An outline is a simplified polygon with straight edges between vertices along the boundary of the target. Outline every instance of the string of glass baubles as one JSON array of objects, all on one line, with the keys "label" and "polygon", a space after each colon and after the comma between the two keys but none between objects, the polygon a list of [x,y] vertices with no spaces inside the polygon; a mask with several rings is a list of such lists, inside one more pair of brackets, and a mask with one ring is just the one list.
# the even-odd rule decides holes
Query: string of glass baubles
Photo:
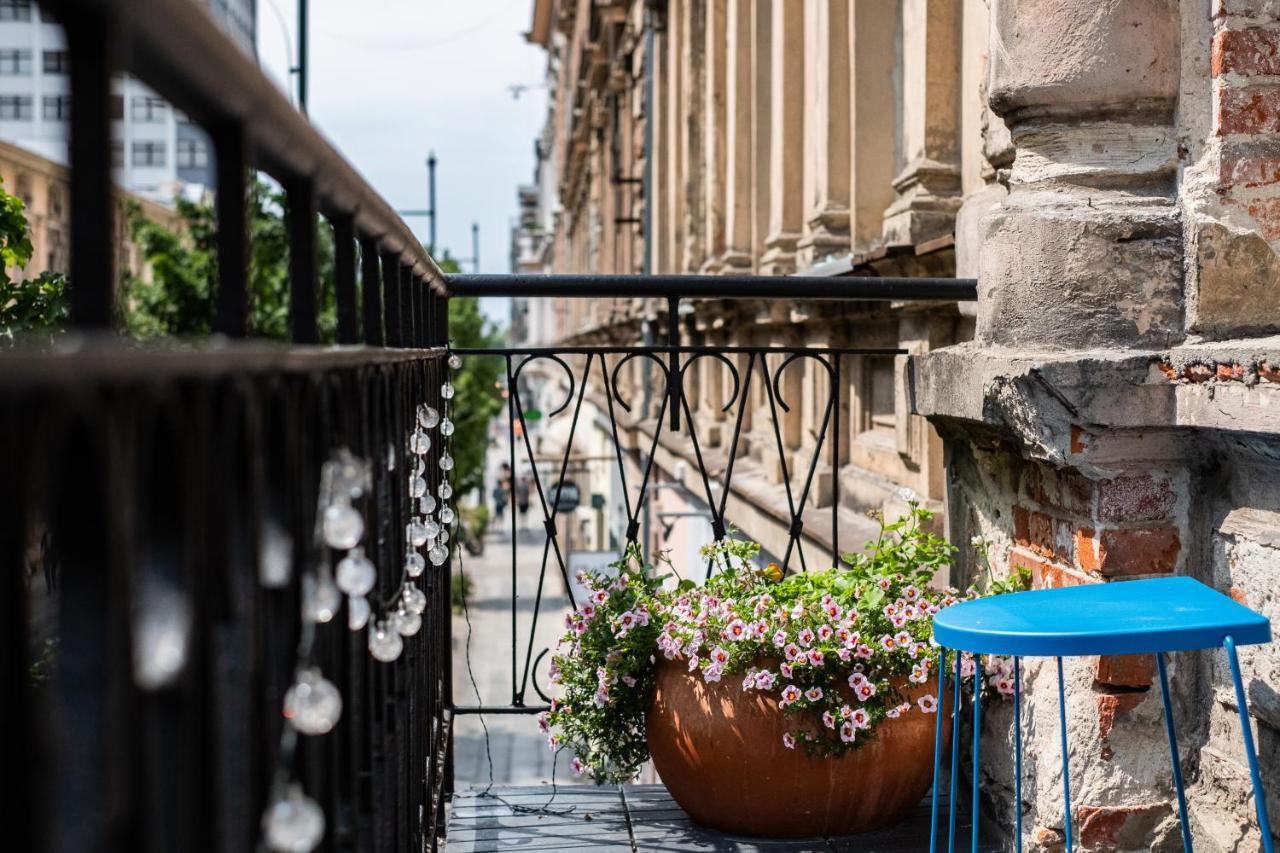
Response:
[{"label": "string of glass baubles", "polygon": [[[340,718],[343,704],[340,692],[311,659],[316,626],[334,620],[345,596],[350,631],[368,630],[368,650],[374,659],[388,663],[400,658],[405,638],[421,631],[428,598],[414,580],[423,575],[428,559],[434,567],[443,565],[449,556],[450,529],[458,517],[449,502],[454,493],[449,478],[454,466],[451,450],[455,426],[448,414],[455,392],[451,374],[461,366],[460,357],[450,352],[446,359],[449,372],[440,390],[442,412],[425,403],[419,405],[407,440],[411,466],[407,485],[411,507],[417,506],[406,527],[406,552],[397,593],[374,606],[368,598],[377,582],[377,569],[360,544],[365,531],[364,519],[353,503],[371,489],[371,464],[342,448],[322,466],[315,535],[321,556],[314,570],[302,576],[302,628],[297,652],[294,683],[285,693],[283,713],[288,723],[282,731],[279,763],[272,786],[271,801],[262,817],[265,846],[276,853],[311,853],[323,839],[326,821],[322,807],[304,792],[293,771],[298,735],[324,735],[332,730]],[[429,432],[439,428],[441,450],[432,473],[427,466],[432,443]],[[330,549],[344,553],[334,571],[329,564]],[[395,452],[388,453],[388,471],[395,471]],[[439,474],[434,497],[430,486],[433,473]]]}]

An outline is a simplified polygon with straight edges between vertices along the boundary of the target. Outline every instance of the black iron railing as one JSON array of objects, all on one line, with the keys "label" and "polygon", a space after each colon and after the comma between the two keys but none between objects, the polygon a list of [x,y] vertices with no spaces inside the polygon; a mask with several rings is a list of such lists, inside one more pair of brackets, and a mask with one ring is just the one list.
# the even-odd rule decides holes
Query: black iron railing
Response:
[{"label": "black iron railing", "polygon": [[[567,479],[583,430],[584,402],[590,400],[610,447],[603,460],[617,475],[625,523],[617,550],[642,542],[660,454],[685,460],[691,472],[674,484],[685,491],[717,540],[744,523],[729,506],[740,490],[733,476],[741,471],[744,430],[754,407],[764,412],[764,424],[754,424],[755,435],[766,435],[765,448],[755,454],[776,462],[780,475],[774,486],[784,496],[773,523],[785,530],[776,556],[784,572],[837,563],[847,544],[841,541],[840,469],[845,442],[840,414],[849,401],[843,372],[851,357],[895,357],[908,351],[884,346],[690,346],[687,330],[700,307],[717,312],[717,300],[847,303],[951,303],[976,300],[975,279],[850,278],[678,275],[637,276],[590,275],[446,276],[449,296],[505,296],[549,300],[631,298],[651,300],[653,322],[666,330],[664,340],[642,346],[564,345],[457,350],[465,358],[501,358],[508,402],[506,416],[507,465],[513,474],[526,469],[532,478],[530,504],[544,541],[538,565],[518,565],[515,498],[506,502],[511,540],[510,703],[456,706],[456,714],[537,713],[550,701],[535,672],[550,652],[535,641],[551,574],[573,608],[578,606],[561,531],[558,485]],[[551,459],[534,448],[527,395],[551,388],[548,411],[537,410],[540,425],[556,425],[562,446]],[[686,391],[701,362],[723,372],[719,398],[703,408]],[[515,590],[522,572],[538,573],[532,609],[524,617]],[[824,464],[831,473],[830,491],[821,508],[810,505],[816,474]],[[802,403],[815,407],[807,434],[798,438],[796,424],[784,429],[784,422]],[[786,394],[783,380],[809,368],[818,374],[806,392]],[[646,406],[619,386],[628,369],[648,400]],[[709,443],[702,434],[713,417],[728,436]],[[695,300],[693,314],[686,316],[681,303]],[[540,701],[527,700],[531,687]]]}]

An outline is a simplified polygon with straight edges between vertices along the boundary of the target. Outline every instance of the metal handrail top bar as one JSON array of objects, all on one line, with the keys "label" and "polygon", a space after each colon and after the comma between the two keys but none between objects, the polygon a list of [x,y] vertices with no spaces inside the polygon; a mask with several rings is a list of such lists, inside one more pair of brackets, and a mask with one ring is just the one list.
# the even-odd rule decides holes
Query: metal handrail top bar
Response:
[{"label": "metal handrail top bar", "polygon": [[448,296],[492,296],[590,298],[628,297],[678,299],[686,298],[839,300],[846,301],[977,301],[977,280],[952,278],[862,277],[816,278],[796,276],[710,275],[529,275],[447,274],[444,279]]},{"label": "metal handrail top bar", "polygon": [[[208,13],[190,0],[94,0],[92,4],[109,13],[115,32],[102,34],[117,46],[117,63],[213,132],[231,123],[244,128],[252,161],[278,180],[311,179],[322,213],[351,216],[358,231],[377,238],[385,251],[398,255],[419,276],[439,286],[443,274],[402,218],[261,72],[257,64],[211,21]],[[87,3],[83,0],[42,0],[57,16],[76,16]]]}]

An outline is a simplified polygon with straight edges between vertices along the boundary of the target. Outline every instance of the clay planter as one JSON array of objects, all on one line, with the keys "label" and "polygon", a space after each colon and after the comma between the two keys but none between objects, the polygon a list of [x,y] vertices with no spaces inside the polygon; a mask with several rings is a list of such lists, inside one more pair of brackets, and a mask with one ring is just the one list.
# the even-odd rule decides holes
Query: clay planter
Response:
[{"label": "clay planter", "polygon": [[[728,676],[719,683],[706,684],[700,673],[689,673],[683,661],[658,660],[655,697],[646,719],[647,739],[654,766],[673,798],[697,824],[735,834],[768,837],[807,837],[853,835],[895,825],[921,801],[931,786],[936,716],[913,710],[899,719],[882,721],[869,740],[850,753],[834,758],[811,757],[802,746],[790,750],[782,744],[783,732],[800,728],[801,715],[787,715],[777,707],[777,692],[742,691],[740,678]],[[937,689],[934,683],[903,688],[902,695],[912,701]]]}]

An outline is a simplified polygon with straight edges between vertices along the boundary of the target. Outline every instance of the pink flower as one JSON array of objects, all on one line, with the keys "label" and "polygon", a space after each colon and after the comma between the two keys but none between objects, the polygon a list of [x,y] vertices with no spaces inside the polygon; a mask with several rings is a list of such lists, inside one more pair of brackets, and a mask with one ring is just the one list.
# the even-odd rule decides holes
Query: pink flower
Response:
[{"label": "pink flower", "polygon": [[690,656],[688,666],[688,670],[691,672],[697,669],[700,665],[700,661],[698,657],[694,656]]},{"label": "pink flower", "polygon": [[926,714],[931,714],[936,712],[937,708],[937,699],[931,694],[927,694],[916,701],[921,711]]},{"label": "pink flower", "polygon": [[549,735],[547,738],[548,750],[555,753],[559,747],[559,739],[554,735]]},{"label": "pink flower", "polygon": [[729,623],[725,630],[724,635],[727,639],[734,641],[740,641],[747,638],[748,634],[748,629],[745,623],[740,619],[735,619]]},{"label": "pink flower", "polygon": [[585,770],[585,765],[579,757],[575,756],[571,762],[571,768],[575,777],[579,777],[582,776]]},{"label": "pink flower", "polygon": [[888,591],[891,585],[891,581],[887,578],[883,578],[876,582],[877,584],[882,591]]},{"label": "pink flower", "polygon": [[835,727],[835,716],[828,710],[824,710],[822,714],[822,719],[823,723],[827,728],[834,729]]},{"label": "pink flower", "polygon": [[787,636],[785,630],[779,629],[773,635],[772,640],[775,647],[781,648],[787,644]]},{"label": "pink flower", "polygon": [[886,717],[890,719],[896,719],[900,717],[902,712],[901,706],[896,706],[886,711]]},{"label": "pink flower", "polygon": [[883,608],[883,612],[886,618],[891,619],[898,614],[898,608],[896,604],[890,603]]},{"label": "pink flower", "polygon": [[602,589],[597,591],[592,595],[591,599],[597,606],[602,606],[609,600],[609,592]]},{"label": "pink flower", "polygon": [[817,649],[811,649],[808,653],[808,658],[811,665],[816,667],[822,665],[824,661],[824,653]]},{"label": "pink flower", "polygon": [[867,681],[862,681],[854,690],[855,695],[859,700],[865,702],[876,694],[876,688],[873,682]]},{"label": "pink flower", "polygon": [[889,619],[895,628],[902,628],[905,624],[907,620],[902,614],[895,614]]},{"label": "pink flower", "polygon": [[865,675],[861,672],[852,672],[848,678],[848,683],[850,687],[856,691],[860,686],[867,683],[868,681]]},{"label": "pink flower", "polygon": [[807,648],[814,642],[815,636],[812,630],[805,628],[798,633],[797,638],[798,642],[803,646]]},{"label": "pink flower", "polygon": [[855,653],[857,657],[864,659],[871,659],[874,654],[873,648],[865,644],[859,644]]},{"label": "pink flower", "polygon": [[896,638],[890,635],[883,635],[880,641],[881,646],[888,651],[894,651],[897,647],[898,644]]},{"label": "pink flower", "polygon": [[919,666],[914,666],[912,672],[909,678],[910,683],[919,684],[926,682],[928,679],[928,675],[927,670]]},{"label": "pink flower", "polygon": [[789,749],[794,749],[796,744],[795,736],[789,732],[784,732],[782,736],[782,740],[785,747]]},{"label": "pink flower", "polygon": [[756,689],[765,690],[771,690],[775,684],[776,678],[774,674],[767,670],[760,670],[755,677],[755,685]]},{"label": "pink flower", "polygon": [[752,632],[756,638],[763,639],[767,633],[768,625],[766,621],[762,620],[755,623],[751,628]]},{"label": "pink flower", "polygon": [[537,721],[540,732],[547,734],[550,730],[550,726],[547,712],[542,712],[537,716]]},{"label": "pink flower", "polygon": [[848,743],[854,741],[856,736],[856,732],[853,723],[849,721],[844,721],[840,727],[840,737],[842,742]]},{"label": "pink flower", "polygon": [[867,729],[870,725],[870,718],[868,713],[862,708],[856,708],[849,716],[849,721],[855,728],[862,729]]},{"label": "pink flower", "polygon": [[798,687],[793,684],[789,684],[781,690],[779,705],[780,708],[784,708],[797,701],[801,698],[801,693]]},{"label": "pink flower", "polygon": [[847,648],[841,648],[836,651],[837,655],[842,662],[849,662],[852,658],[852,652]]},{"label": "pink flower", "polygon": [[717,646],[710,654],[710,660],[716,665],[722,667],[728,663],[729,655],[727,651],[722,647]]},{"label": "pink flower", "polygon": [[834,632],[830,625],[824,624],[818,628],[817,633],[818,638],[823,641],[827,641],[833,636]]},{"label": "pink flower", "polygon": [[588,602],[581,607],[581,612],[584,618],[590,620],[596,614],[596,607],[592,603]]},{"label": "pink flower", "polygon": [[784,655],[788,661],[793,662],[804,657],[804,652],[799,646],[794,643],[788,643],[784,650]]},{"label": "pink flower", "polygon": [[908,646],[913,642],[910,634],[905,630],[898,633],[894,638],[899,646]]},{"label": "pink flower", "polygon": [[793,667],[788,663],[781,663],[779,669],[782,676],[788,679],[792,677]]},{"label": "pink flower", "polygon": [[915,601],[920,595],[920,591],[915,585],[908,585],[903,591],[903,597],[908,601]]},{"label": "pink flower", "polygon": [[721,666],[716,664],[711,664],[703,670],[704,681],[709,683],[720,681],[723,671]]},{"label": "pink flower", "polygon": [[807,700],[811,702],[815,702],[820,701],[823,695],[823,691],[821,687],[814,686],[805,691],[804,695]]}]

